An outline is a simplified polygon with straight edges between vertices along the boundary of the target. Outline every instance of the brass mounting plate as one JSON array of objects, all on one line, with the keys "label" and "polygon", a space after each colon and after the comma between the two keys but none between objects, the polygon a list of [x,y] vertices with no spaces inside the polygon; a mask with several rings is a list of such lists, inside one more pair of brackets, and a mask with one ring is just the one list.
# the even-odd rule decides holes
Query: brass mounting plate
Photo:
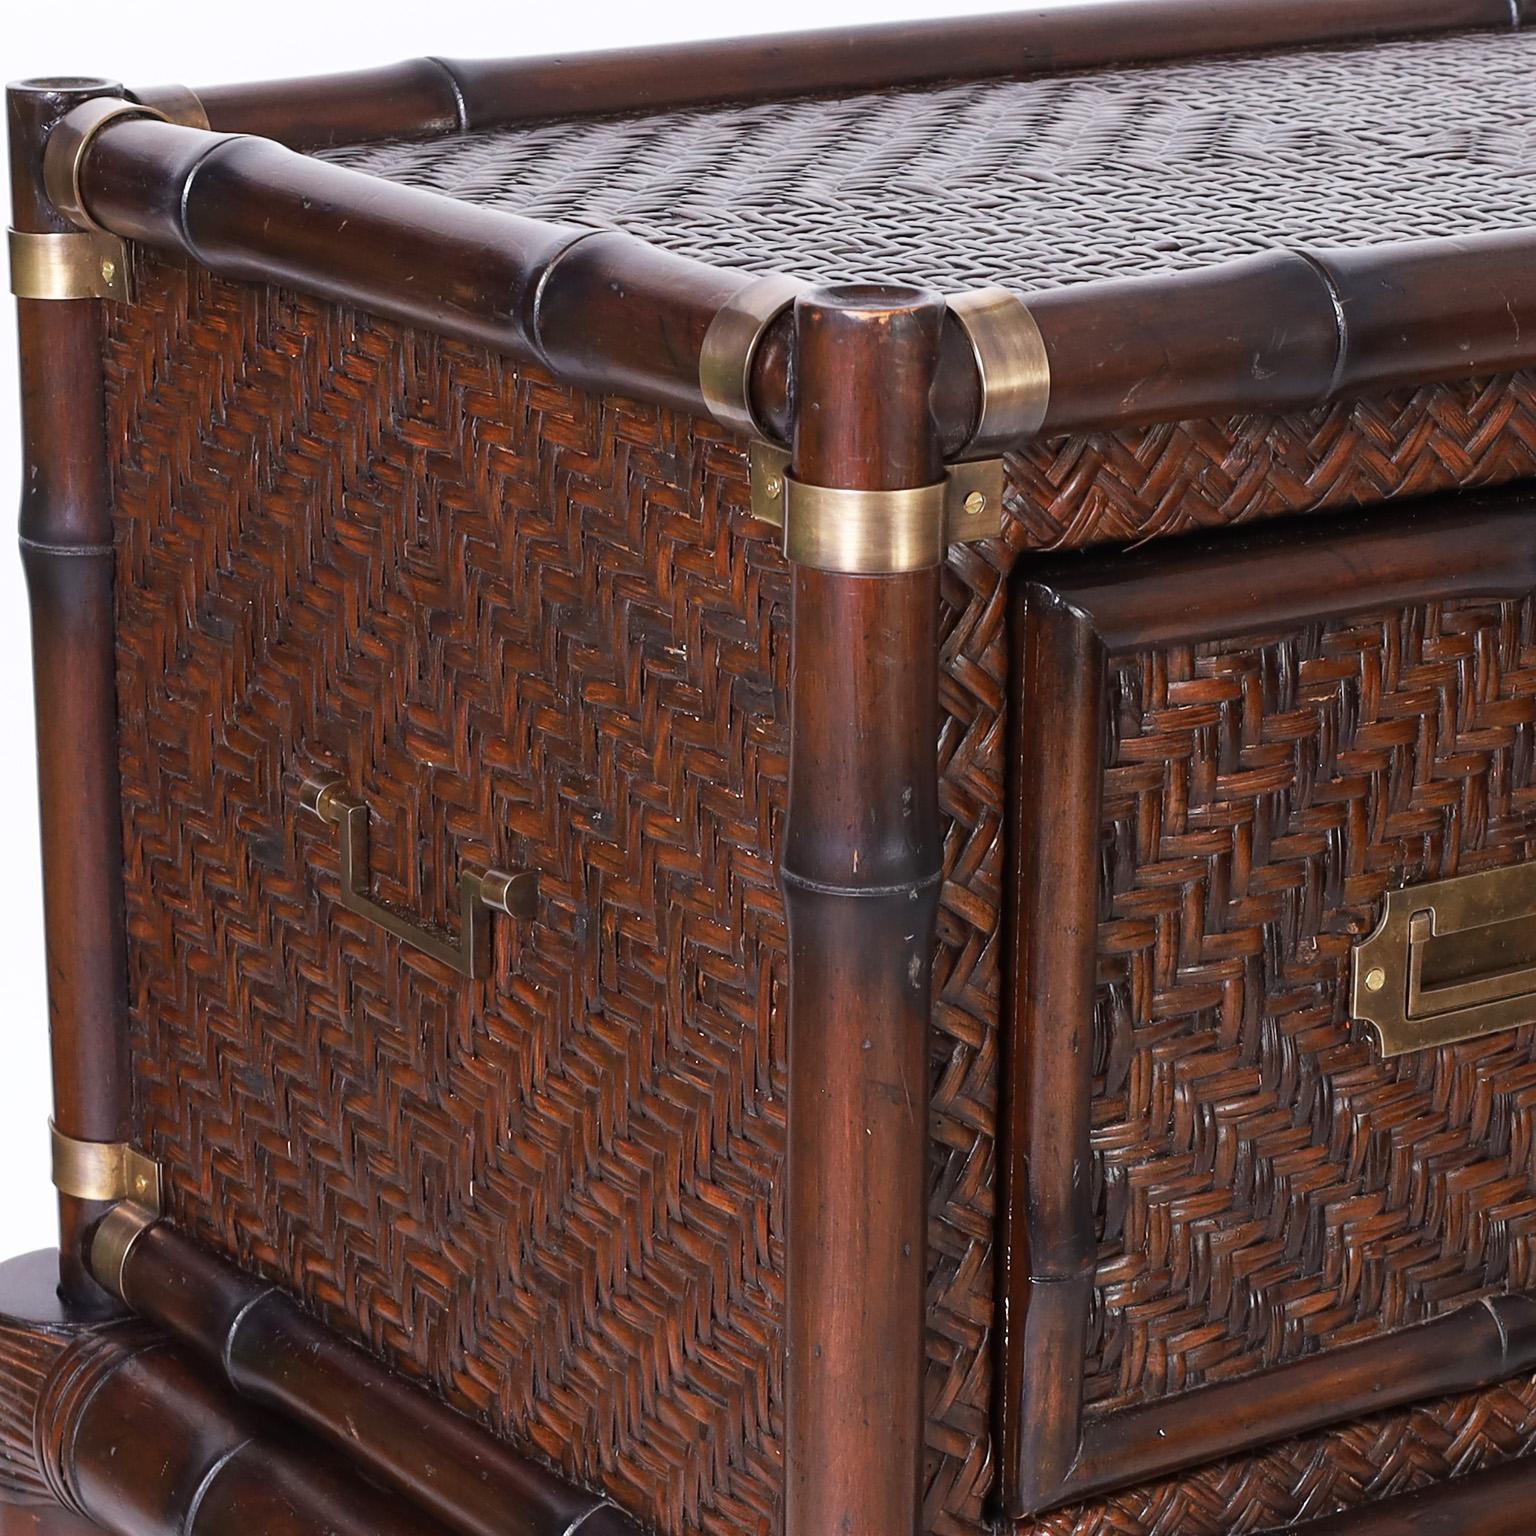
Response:
[{"label": "brass mounting plate", "polygon": [[1356,945],[1352,955],[1351,1014],[1375,1026],[1383,1057],[1483,1036],[1536,1022],[1536,862],[1506,867],[1390,892],[1377,930]]},{"label": "brass mounting plate", "polygon": [[107,1203],[128,1200],[158,1213],[162,1205],[162,1175],[159,1163],[128,1143],[106,1143],[82,1141],[65,1135],[50,1121],[52,1152],[52,1182],[61,1193],[83,1200]]},{"label": "brass mounting plate", "polygon": [[852,574],[888,574],[939,564],[949,544],[995,537],[1001,532],[1004,476],[1002,459],[978,459],[950,464],[942,480],[928,486],[886,491],[850,490],[809,485],[792,476],[789,452],[758,440],[750,446],[749,465],[753,517],[782,528],[784,555],[796,563]]},{"label": "brass mounting plate", "polygon": [[19,299],[47,300],[110,299],[125,303],[132,299],[127,245],[118,237],[102,230],[59,233],[28,233],[12,229],[8,231],[11,291]]}]

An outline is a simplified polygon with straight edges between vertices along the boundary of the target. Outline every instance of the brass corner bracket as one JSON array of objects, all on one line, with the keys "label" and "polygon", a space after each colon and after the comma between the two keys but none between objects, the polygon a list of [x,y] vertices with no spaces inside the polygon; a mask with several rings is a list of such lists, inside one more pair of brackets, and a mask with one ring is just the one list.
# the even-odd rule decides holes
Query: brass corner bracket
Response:
[{"label": "brass corner bracket", "polygon": [[63,1134],[50,1120],[52,1152],[52,1182],[60,1193],[82,1200],[107,1203],[129,1200],[158,1213],[162,1205],[162,1172],[159,1163],[130,1144],[81,1141]]},{"label": "brass corner bracket", "polygon": [[802,280],[780,275],[768,275],[747,283],[717,311],[704,337],[700,352],[699,381],[704,401],[714,418],[734,431],[756,438],[764,435],[751,406],[751,380],[757,353],[766,332],[808,285]]},{"label": "brass corner bracket", "polygon": [[892,574],[940,564],[949,545],[994,537],[1000,534],[1004,475],[1002,458],[961,461],[948,466],[943,479],[928,486],[883,491],[838,489],[807,484],[792,476],[788,451],[754,439],[750,447],[750,473],[753,516],[783,529],[784,556],[794,563],[850,574]]},{"label": "brass corner bracket", "polygon": [[161,1221],[162,1212],[130,1199],[118,1203],[99,1223],[90,1245],[89,1266],[98,1283],[119,1300],[125,1301],[124,1273],[130,1253],[139,1239]]},{"label": "brass corner bracket", "polygon": [[126,303],[132,299],[128,250],[123,240],[103,230],[54,233],[29,233],[11,229],[8,233],[11,292],[19,299],[51,300],[108,299]]},{"label": "brass corner bracket", "polygon": [[156,86],[137,89],[132,92],[132,99],[139,106],[157,114],[166,121],[176,125],[211,131],[211,126],[205,106],[197,93],[190,88],[179,84],[164,84]]},{"label": "brass corner bracket", "polygon": [[167,121],[165,114],[153,107],[115,97],[96,97],[83,103],[65,115],[50,133],[43,150],[43,179],[48,198],[57,211],[85,231],[101,231],[101,227],[86,208],[82,190],[82,172],[85,160],[97,136],[111,123],[131,118]]},{"label": "brass corner bracket", "polygon": [[851,574],[886,574],[925,568],[941,562],[949,545],[997,537],[1002,532],[1003,451],[1035,434],[1044,423],[1050,396],[1049,358],[1039,326],[1021,298],[1006,289],[988,288],[950,297],[947,307],[970,343],[978,374],[981,404],[968,442],[940,480],[930,485],[885,491],[851,490],[811,485],[794,477],[788,451],[765,440],[751,408],[750,389],[753,363],[765,333],[806,285],[786,277],[764,277],[745,286],[718,311],[704,340],[700,369],[701,388],[713,416],[752,438],[749,455],[752,516],[782,529],[784,554],[793,562]]},{"label": "brass corner bracket", "polygon": [[95,137],[112,122],[133,118],[167,121],[166,114],[155,107],[106,95],[83,102],[55,125],[43,148],[43,179],[48,198],[57,212],[79,227],[74,231],[52,232],[8,231],[11,291],[19,300],[86,300],[132,301],[129,253],[126,242],[93,219],[84,205],[81,186],[82,165]]},{"label": "brass corner bracket", "polygon": [[1050,363],[1043,336],[1029,308],[1017,294],[996,286],[951,296],[946,303],[968,338],[977,367],[982,397],[978,420],[962,456],[979,459],[1000,452],[1034,436],[1043,426],[1050,399]]}]

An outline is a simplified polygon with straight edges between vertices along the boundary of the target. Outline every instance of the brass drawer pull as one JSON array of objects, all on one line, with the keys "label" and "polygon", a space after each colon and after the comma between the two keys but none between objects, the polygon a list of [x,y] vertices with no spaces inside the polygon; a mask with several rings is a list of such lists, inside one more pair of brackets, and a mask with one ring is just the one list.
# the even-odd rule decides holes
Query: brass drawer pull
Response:
[{"label": "brass drawer pull", "polygon": [[516,918],[531,919],[536,915],[537,873],[464,870],[459,881],[461,924],[457,937],[420,923],[408,915],[370,896],[368,811],[366,804],[350,796],[340,779],[305,782],[302,791],[303,806],[338,829],[342,905],[382,927],[386,931],[467,976],[479,979],[490,969],[490,909]]},{"label": "brass drawer pull", "polygon": [[1389,893],[1381,924],[1353,951],[1352,1014],[1375,1025],[1384,1057],[1449,1043],[1536,1022],[1536,863],[1512,866]]}]

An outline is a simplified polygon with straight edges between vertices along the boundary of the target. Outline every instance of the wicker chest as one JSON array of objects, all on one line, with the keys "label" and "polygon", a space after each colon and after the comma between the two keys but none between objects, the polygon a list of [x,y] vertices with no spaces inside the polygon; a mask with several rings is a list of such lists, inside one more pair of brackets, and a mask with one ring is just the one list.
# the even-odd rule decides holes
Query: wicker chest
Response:
[{"label": "wicker chest", "polygon": [[0,1534],[559,1536],[1217,1536],[1229,1532],[1522,1534],[1536,1521],[1536,1062],[1536,48],[1524,0],[1123,4],[567,60],[419,63],[329,79],[210,89],[32,81],[9,91],[26,472],[20,533],[33,605],[61,1243],[0,1267]]}]

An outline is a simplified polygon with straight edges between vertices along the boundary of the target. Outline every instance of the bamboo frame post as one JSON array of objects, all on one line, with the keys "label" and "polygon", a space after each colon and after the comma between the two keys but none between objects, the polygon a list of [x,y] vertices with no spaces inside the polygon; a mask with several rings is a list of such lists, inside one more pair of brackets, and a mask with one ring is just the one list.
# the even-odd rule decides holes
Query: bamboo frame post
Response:
[{"label": "bamboo frame post", "polygon": [[92,1536],[93,1530],[99,1535],[99,1528],[94,1528],[63,1509],[32,1509],[0,1505],[0,1536]]},{"label": "bamboo frame post", "polygon": [[[786,1401],[787,1536],[910,1536],[918,1530],[921,1505],[930,971],[941,861],[937,806],[938,566],[886,575],[855,575],[801,565],[795,566],[790,795],[782,871],[791,948]],[[806,484],[851,490],[895,490],[934,483],[943,472],[929,403],[945,310],[938,295],[908,288],[839,286],[808,291],[796,304],[798,391],[793,474]]]},{"label": "bamboo frame post", "polygon": [[[126,973],[113,639],[113,548],[102,357],[103,305],[99,299],[18,299],[23,470],[19,536],[31,603],[44,879],[46,943],[55,1125],[65,1136],[84,1142],[124,1142],[129,1134],[129,1077],[126,1038]],[[73,79],[12,85],[7,94],[15,229],[27,234],[68,234],[76,228],[53,208],[42,183],[43,146],[51,129],[69,110],[94,97],[123,94],[112,82]],[[110,1303],[85,1269],[80,1239],[106,1206],[61,1195],[60,1286],[76,1304],[106,1307]]]},{"label": "bamboo frame post", "polygon": [[122,1536],[224,1536],[245,1531],[279,1536],[450,1536],[447,1528],[418,1506],[372,1487],[324,1451],[303,1443],[241,1403],[156,1332],[142,1325],[92,1320],[55,1293],[56,1256],[44,1251],[0,1264],[0,1361],[10,1367],[0,1410],[0,1498],[23,1507],[0,1514],[3,1536],[82,1536],[87,1529]]},{"label": "bamboo frame post", "polygon": [[604,1496],[566,1483],[538,1463],[493,1439],[486,1431],[308,1316],[291,1297],[202,1250],[148,1212],[126,1203],[100,1224],[92,1244],[91,1263],[100,1282],[138,1317],[155,1325],[197,1357],[218,1385],[285,1421],[315,1450],[325,1447],[346,1465],[462,1536],[598,1536],[641,1536],[641,1526]]}]

